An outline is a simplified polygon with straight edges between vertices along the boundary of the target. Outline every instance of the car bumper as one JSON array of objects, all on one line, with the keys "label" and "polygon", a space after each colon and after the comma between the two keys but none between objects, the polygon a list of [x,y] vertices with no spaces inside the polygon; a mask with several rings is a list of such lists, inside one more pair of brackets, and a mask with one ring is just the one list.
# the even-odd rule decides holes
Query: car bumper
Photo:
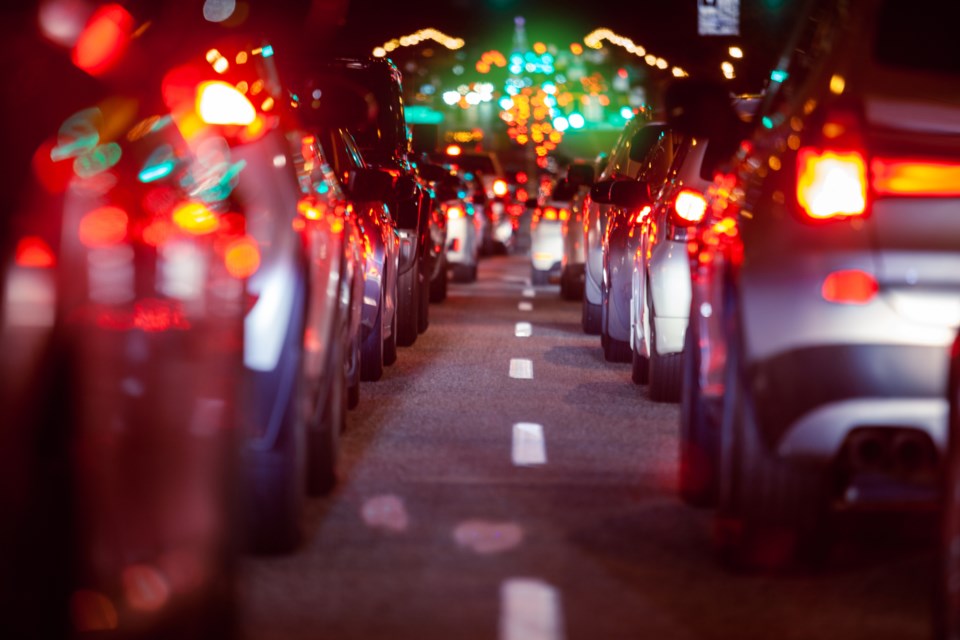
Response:
[{"label": "car bumper", "polygon": [[533,268],[540,271],[544,271],[559,268],[563,255],[563,240],[561,230],[561,224],[557,222],[541,222],[531,232],[531,257]]}]

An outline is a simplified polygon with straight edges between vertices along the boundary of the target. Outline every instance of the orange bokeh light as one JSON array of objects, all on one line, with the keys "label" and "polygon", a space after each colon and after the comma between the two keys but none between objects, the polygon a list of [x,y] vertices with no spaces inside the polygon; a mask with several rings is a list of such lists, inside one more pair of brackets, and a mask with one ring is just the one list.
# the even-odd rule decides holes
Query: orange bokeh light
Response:
[{"label": "orange bokeh light", "polygon": [[119,61],[129,44],[134,22],[129,12],[120,5],[110,4],[100,8],[91,16],[72,51],[71,59],[76,66],[92,75],[99,75],[109,70]]},{"label": "orange bokeh light", "polygon": [[115,206],[103,206],[88,213],[80,220],[78,233],[81,243],[88,247],[104,247],[118,244],[127,237],[128,217],[125,211]]}]

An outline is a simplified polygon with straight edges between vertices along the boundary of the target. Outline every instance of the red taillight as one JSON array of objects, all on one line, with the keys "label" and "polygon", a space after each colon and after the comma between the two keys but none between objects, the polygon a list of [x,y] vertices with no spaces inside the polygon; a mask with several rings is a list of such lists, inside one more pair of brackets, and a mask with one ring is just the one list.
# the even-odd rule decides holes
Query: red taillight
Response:
[{"label": "red taillight", "polygon": [[326,206],[322,203],[304,199],[298,202],[297,208],[300,215],[309,220],[319,220],[323,218],[326,213]]},{"label": "red taillight", "polygon": [[925,160],[916,160],[881,158],[876,158],[871,161],[872,185],[876,195],[911,196],[929,196],[952,197],[960,196],[960,164]]},{"label": "red taillight", "polygon": [[845,304],[866,304],[876,295],[879,289],[876,279],[869,273],[858,270],[845,270],[830,273],[822,284],[821,291],[823,298],[829,302]]},{"label": "red taillight", "polygon": [[674,205],[675,222],[685,225],[690,225],[699,223],[704,217],[707,207],[706,199],[703,194],[691,189],[683,189],[678,194],[675,200]]},{"label": "red taillight", "polygon": [[117,63],[125,51],[130,41],[134,22],[129,12],[117,3],[101,7],[93,14],[80,35],[72,52],[71,59],[76,66],[92,75],[98,75],[107,71]]},{"label": "red taillight", "polygon": [[494,181],[492,188],[494,194],[500,197],[505,196],[508,192],[508,185],[503,179],[499,179]]},{"label": "red taillight", "polygon": [[448,220],[456,219],[465,217],[465,213],[462,207],[456,206],[449,206],[446,210],[446,215]]},{"label": "red taillight", "polygon": [[82,244],[90,248],[112,246],[125,240],[127,236],[128,224],[128,216],[124,210],[114,206],[104,206],[87,213],[80,221],[78,232],[79,238]]},{"label": "red taillight", "polygon": [[542,219],[552,221],[558,220],[558,211],[553,207],[545,207],[542,212]]},{"label": "red taillight", "polygon": [[565,221],[569,220],[570,216],[570,211],[564,208],[560,208],[558,214],[558,216],[561,221]]},{"label": "red taillight", "polygon": [[825,150],[808,147],[799,150],[797,156],[797,201],[809,218],[820,220],[864,215],[866,211],[867,175],[865,155],[857,151],[845,151]]},{"label": "red taillight", "polygon": [[41,268],[49,268],[55,266],[55,257],[52,250],[44,240],[37,236],[29,236],[21,239],[18,243],[15,252],[15,264],[20,267]]}]

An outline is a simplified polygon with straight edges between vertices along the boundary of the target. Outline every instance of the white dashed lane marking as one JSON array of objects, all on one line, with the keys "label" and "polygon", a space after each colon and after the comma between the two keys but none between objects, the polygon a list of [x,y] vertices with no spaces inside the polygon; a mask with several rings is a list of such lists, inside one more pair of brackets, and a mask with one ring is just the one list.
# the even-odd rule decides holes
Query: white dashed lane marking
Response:
[{"label": "white dashed lane marking", "polygon": [[531,360],[527,359],[511,359],[510,362],[509,374],[511,378],[520,379],[533,379],[533,365]]},{"label": "white dashed lane marking", "polygon": [[533,311],[533,306],[531,302],[523,301],[518,304],[518,311]]},{"label": "white dashed lane marking", "polygon": [[532,324],[525,322],[518,322],[515,326],[515,337],[530,337],[532,334]]},{"label": "white dashed lane marking", "polygon": [[545,442],[542,425],[534,423],[517,423],[513,425],[512,455],[513,463],[518,466],[541,465],[546,463]]},{"label": "white dashed lane marking", "polygon": [[536,293],[535,289],[531,288],[525,288],[522,293],[523,297],[531,298],[535,297]]},{"label": "white dashed lane marking", "polygon": [[500,640],[563,640],[564,634],[561,597],[557,589],[542,580],[530,578],[511,578],[501,584]]}]

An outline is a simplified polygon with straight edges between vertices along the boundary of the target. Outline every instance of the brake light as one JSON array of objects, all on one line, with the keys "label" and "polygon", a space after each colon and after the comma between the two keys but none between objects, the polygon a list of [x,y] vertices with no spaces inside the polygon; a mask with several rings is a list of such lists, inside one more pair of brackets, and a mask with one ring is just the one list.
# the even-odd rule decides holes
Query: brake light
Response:
[{"label": "brake light", "polygon": [[462,152],[460,146],[452,144],[447,146],[445,150],[446,154],[452,156],[459,156]]},{"label": "brake light", "polygon": [[130,41],[133,28],[133,19],[129,12],[117,3],[101,7],[94,13],[79,36],[70,57],[77,67],[90,74],[96,76],[109,70],[121,57]]},{"label": "brake light", "polygon": [[228,245],[224,255],[224,263],[229,274],[238,279],[247,278],[255,273],[260,263],[260,253],[256,242],[247,235],[232,242]]},{"label": "brake light", "polygon": [[546,207],[542,213],[542,218],[546,220],[558,220],[558,213],[556,209],[552,207]]},{"label": "brake light", "polygon": [[697,224],[703,219],[706,212],[707,205],[706,200],[703,194],[691,189],[683,189],[678,194],[674,203],[675,221],[681,224],[688,225]]},{"label": "brake light", "polygon": [[816,220],[860,216],[866,213],[866,162],[863,154],[856,151],[833,151],[806,147],[799,150],[797,156],[797,200],[807,216]]},{"label": "brake light", "polygon": [[960,164],[920,160],[904,160],[884,158],[876,158],[871,161],[872,185],[877,195],[924,196],[960,196]]},{"label": "brake light", "polygon": [[879,288],[876,279],[869,273],[858,270],[845,270],[830,273],[823,283],[821,290],[823,298],[829,302],[845,304],[867,304],[877,293]]},{"label": "brake light", "polygon": [[21,239],[18,243],[15,252],[15,264],[20,267],[43,268],[49,268],[55,266],[55,257],[52,250],[44,240],[37,236],[29,236]]},{"label": "brake light", "polygon": [[568,209],[562,208],[561,208],[558,213],[560,221],[566,221],[570,218],[570,213]]},{"label": "brake light", "polygon": [[494,181],[492,188],[494,194],[500,197],[505,196],[508,192],[508,185],[503,179],[499,179]]},{"label": "brake light", "polygon": [[196,110],[202,120],[208,124],[221,125],[250,125],[256,120],[256,111],[249,99],[233,86],[225,82],[219,81],[203,82],[198,88],[196,102]]},{"label": "brake light", "polygon": [[454,205],[447,208],[446,211],[446,215],[448,220],[461,218],[465,217],[465,213],[463,208]]},{"label": "brake light", "polygon": [[187,202],[179,205],[173,210],[172,218],[175,225],[185,232],[192,235],[203,235],[211,233],[217,230],[219,226],[219,220],[216,214],[200,203],[194,202]]},{"label": "brake light", "polygon": [[302,200],[298,202],[297,208],[300,215],[309,220],[319,220],[324,217],[326,211],[326,207],[324,204],[307,200]]},{"label": "brake light", "polygon": [[115,206],[104,206],[89,212],[80,220],[78,234],[81,243],[89,248],[104,247],[118,244],[127,238],[128,218],[126,211]]}]

